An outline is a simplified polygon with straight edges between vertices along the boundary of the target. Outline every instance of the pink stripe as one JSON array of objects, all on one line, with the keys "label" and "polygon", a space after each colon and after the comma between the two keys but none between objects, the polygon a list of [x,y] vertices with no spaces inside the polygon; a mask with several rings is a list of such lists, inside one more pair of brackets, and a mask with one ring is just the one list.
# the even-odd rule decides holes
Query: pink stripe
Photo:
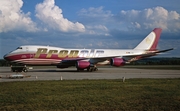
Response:
[{"label": "pink stripe", "polygon": [[54,59],[56,60],[50,59],[45,60],[47,59],[22,59],[20,60],[16,60],[12,62],[24,63],[22,64],[33,65],[38,65],[36,64],[40,65],[43,64],[41,65],[46,65],[57,64],[61,62],[61,60],[58,60]]},{"label": "pink stripe", "polygon": [[56,60],[52,59],[51,60],[41,59],[21,59],[19,60],[14,60],[17,61],[38,61],[36,62],[41,61],[55,61],[59,62],[63,60],[58,60],[54,59]]},{"label": "pink stripe", "polygon": [[16,62],[25,64],[30,65],[49,65],[54,64],[55,65],[59,63],[61,62],[55,62],[51,61],[47,62],[46,61],[44,62],[30,61],[16,61]]}]

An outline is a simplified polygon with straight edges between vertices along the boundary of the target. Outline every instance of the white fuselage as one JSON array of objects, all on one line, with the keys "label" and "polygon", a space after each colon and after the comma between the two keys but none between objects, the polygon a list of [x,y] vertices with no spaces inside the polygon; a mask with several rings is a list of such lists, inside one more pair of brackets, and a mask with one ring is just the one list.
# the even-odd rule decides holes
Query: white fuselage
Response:
[{"label": "white fuselage", "polygon": [[[25,46],[21,46],[16,49],[8,54],[5,55],[5,57],[9,60],[13,62],[17,62],[29,65],[50,65],[54,64],[54,65],[58,64],[63,60],[78,59],[85,58],[89,59],[93,58],[102,59],[100,58],[118,57],[129,56],[133,55],[137,55],[146,53],[146,51],[142,50],[138,50],[126,49],[122,50],[114,49],[68,49],[56,47],[46,46],[38,46],[29,45]],[[102,60],[97,61],[100,62],[107,61],[104,59]]]}]

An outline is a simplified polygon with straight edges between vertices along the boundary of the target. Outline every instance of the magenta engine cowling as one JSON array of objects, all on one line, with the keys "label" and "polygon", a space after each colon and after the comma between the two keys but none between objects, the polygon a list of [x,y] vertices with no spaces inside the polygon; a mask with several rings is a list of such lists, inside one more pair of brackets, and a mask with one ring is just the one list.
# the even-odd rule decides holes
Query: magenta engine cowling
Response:
[{"label": "magenta engine cowling", "polygon": [[125,64],[125,63],[124,59],[120,58],[113,58],[110,60],[110,64],[113,66],[119,67],[120,66],[124,66]]},{"label": "magenta engine cowling", "polygon": [[89,67],[90,66],[90,62],[88,61],[77,61],[76,68],[81,69],[85,69]]}]

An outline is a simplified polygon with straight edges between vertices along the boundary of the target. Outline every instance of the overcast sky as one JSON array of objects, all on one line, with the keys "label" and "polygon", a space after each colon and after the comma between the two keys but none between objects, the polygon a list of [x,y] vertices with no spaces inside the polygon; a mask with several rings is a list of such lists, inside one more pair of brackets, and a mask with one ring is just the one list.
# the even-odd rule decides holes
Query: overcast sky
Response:
[{"label": "overcast sky", "polygon": [[147,35],[155,28],[158,27],[163,29],[159,43],[158,48],[159,49],[175,48],[176,49],[160,56],[176,57],[180,57],[180,0],[111,0],[0,0],[0,58],[3,58],[3,55],[13,50],[19,46],[24,45],[47,45],[68,48],[105,48],[126,49],[133,48]]}]

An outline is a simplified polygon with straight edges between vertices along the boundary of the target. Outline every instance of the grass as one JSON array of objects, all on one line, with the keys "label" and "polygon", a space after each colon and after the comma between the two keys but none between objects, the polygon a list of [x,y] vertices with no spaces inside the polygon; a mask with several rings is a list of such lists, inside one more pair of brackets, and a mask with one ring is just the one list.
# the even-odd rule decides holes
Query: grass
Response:
[{"label": "grass", "polygon": [[116,110],[125,110],[129,111],[138,110],[145,110],[149,111],[151,110],[162,111],[166,110],[171,111],[169,110],[175,111],[180,109],[180,79],[128,79],[123,84],[122,80],[75,80],[53,81],[35,81],[13,82],[0,82],[0,111],[6,110],[6,111],[10,110],[17,111],[24,110],[22,111],[31,110],[35,111],[38,110],[71,110],[69,111],[78,110],[90,110],[88,111],[95,110],[103,111]]}]

